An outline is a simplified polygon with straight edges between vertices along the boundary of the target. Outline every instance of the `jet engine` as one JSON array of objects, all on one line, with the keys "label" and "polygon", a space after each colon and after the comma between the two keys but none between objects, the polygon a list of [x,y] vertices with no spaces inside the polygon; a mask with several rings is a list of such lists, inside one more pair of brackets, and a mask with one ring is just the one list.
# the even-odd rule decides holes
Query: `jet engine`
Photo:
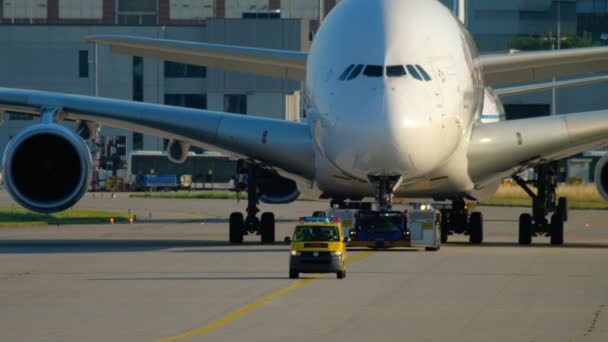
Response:
[{"label": "jet engine", "polygon": [[608,153],[599,160],[596,166],[595,171],[595,184],[600,194],[604,199],[608,200]]},{"label": "jet engine", "polygon": [[190,149],[190,144],[178,141],[172,139],[169,143],[167,148],[167,152],[168,158],[171,162],[180,164],[185,162],[188,156],[188,153]]},{"label": "jet engine", "polygon": [[257,184],[259,192],[259,198],[263,203],[274,204],[287,204],[293,202],[298,199],[300,192],[295,181],[281,176],[271,171],[259,168],[257,176]]},{"label": "jet engine", "polygon": [[91,156],[88,147],[79,135],[63,126],[56,124],[38,124],[30,127],[21,132],[10,141],[4,152],[2,169],[4,177],[5,186],[13,199],[23,206],[31,210],[42,213],[51,213],[64,210],[75,204],[85,193],[89,185],[91,166]]}]

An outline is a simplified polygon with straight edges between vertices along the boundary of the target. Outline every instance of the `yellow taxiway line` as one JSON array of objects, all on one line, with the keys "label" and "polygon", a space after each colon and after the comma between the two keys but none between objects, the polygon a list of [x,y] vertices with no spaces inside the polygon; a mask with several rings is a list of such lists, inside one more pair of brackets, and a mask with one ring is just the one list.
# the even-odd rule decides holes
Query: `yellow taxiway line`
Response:
[{"label": "yellow taxiway line", "polygon": [[[265,303],[269,302],[319,278],[320,274],[316,274],[309,278],[300,280],[285,288],[279,290],[267,296],[261,298],[205,326],[200,327],[181,334],[160,339],[156,342],[170,342],[188,338],[200,335],[220,327],[251,311]],[[355,255],[347,259],[347,263],[352,263],[369,255],[374,251],[366,251]]]}]

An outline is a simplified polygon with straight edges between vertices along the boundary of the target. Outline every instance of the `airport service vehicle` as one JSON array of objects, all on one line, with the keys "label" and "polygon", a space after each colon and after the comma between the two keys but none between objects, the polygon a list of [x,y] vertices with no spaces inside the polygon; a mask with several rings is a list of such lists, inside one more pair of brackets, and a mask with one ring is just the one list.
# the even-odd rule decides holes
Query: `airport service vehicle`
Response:
[{"label": "airport service vehicle", "polygon": [[[505,122],[500,96],[606,81],[606,77],[586,77],[563,82],[547,82],[552,78],[608,71],[608,47],[480,55],[469,32],[455,16],[436,0],[341,0],[322,23],[308,52],[246,47],[129,36],[97,35],[86,38],[90,43],[110,45],[115,52],[304,82],[302,123],[226,113],[53,92],[0,88],[0,123],[6,112],[41,116],[42,122],[24,129],[11,140],[4,153],[3,170],[7,190],[19,204],[37,212],[49,213],[64,210],[80,200],[88,187],[91,164],[90,152],[84,141],[94,139],[101,123],[170,139],[166,153],[174,162],[185,162],[190,146],[215,150],[242,161],[236,171],[237,177],[248,171],[246,216],[237,211],[230,215],[229,240],[240,244],[246,234],[260,235],[263,243],[275,241],[275,221],[273,212],[259,214],[258,202],[281,204],[293,203],[303,191],[309,196],[331,200],[336,205],[373,197],[379,210],[390,210],[393,196],[452,201],[451,222],[474,222],[483,232],[483,219],[478,213],[459,210],[464,204],[490,198],[505,178],[535,167],[537,192],[530,191],[528,183],[512,177],[533,199],[532,211],[519,216],[519,243],[530,244],[533,236],[550,235],[552,245],[562,245],[565,216],[556,193],[555,161],[608,144],[608,109]],[[598,192],[608,199],[608,155],[597,163]],[[75,120],[75,131],[58,124],[65,120]],[[52,182],[45,181],[48,174],[61,175]],[[452,227],[452,233],[466,232]],[[483,239],[472,239],[471,243],[481,243]]]},{"label": "airport service vehicle", "polygon": [[139,175],[136,177],[137,187],[144,191],[164,191],[170,190],[177,191],[181,187],[181,183],[178,179],[178,176],[174,174],[168,175],[153,175],[147,174],[145,175]]},{"label": "airport service vehicle", "polygon": [[293,279],[298,278],[300,273],[336,273],[337,279],[343,279],[346,274],[346,264],[345,262],[347,257],[346,244],[347,239],[343,233],[342,227],[339,218],[335,217],[303,217],[295,228],[291,243],[290,262],[289,277]]},{"label": "airport service vehicle", "polygon": [[350,231],[350,238],[349,247],[365,247],[381,249],[381,248],[404,247],[411,247],[411,234],[407,226],[407,213],[400,211],[358,211],[356,218],[355,229]]},{"label": "airport service vehicle", "polygon": [[430,209],[425,210],[408,210],[407,215],[407,224],[411,235],[410,239],[412,247],[421,247],[428,251],[439,251],[441,242],[440,239],[441,218],[442,216],[440,210]]},{"label": "airport service vehicle", "polygon": [[325,216],[332,217],[338,217],[341,223],[343,232],[345,236],[350,236],[350,231],[354,228],[356,220],[356,216],[359,209],[346,209],[332,208],[325,211]]}]

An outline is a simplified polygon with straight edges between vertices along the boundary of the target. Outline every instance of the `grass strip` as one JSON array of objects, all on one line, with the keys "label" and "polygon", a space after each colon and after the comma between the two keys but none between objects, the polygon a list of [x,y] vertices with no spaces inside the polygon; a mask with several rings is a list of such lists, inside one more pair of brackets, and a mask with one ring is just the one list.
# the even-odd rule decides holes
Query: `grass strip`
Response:
[{"label": "grass strip", "polygon": [[[229,199],[236,200],[236,193],[232,192],[147,192],[143,193],[134,193],[129,195],[130,198],[150,198],[175,199]],[[240,196],[241,199],[247,199],[247,193],[241,193]]]},{"label": "grass strip", "polygon": [[62,224],[88,224],[105,223],[109,221],[110,217],[114,217],[117,222],[128,221],[129,217],[128,215],[115,212],[79,209],[69,209],[62,212],[51,214],[39,214],[23,208],[14,206],[16,207],[0,207],[0,227],[40,226]]}]

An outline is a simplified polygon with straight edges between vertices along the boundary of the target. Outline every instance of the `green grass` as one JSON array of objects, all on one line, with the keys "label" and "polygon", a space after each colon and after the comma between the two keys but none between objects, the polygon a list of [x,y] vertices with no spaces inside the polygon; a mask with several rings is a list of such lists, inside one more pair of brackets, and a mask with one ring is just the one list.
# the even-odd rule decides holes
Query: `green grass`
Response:
[{"label": "green grass", "polygon": [[[529,198],[511,198],[495,197],[489,200],[480,202],[480,205],[485,206],[492,206],[515,207],[529,207],[533,204]],[[568,205],[569,209],[608,209],[608,202],[594,201],[569,200]]]},{"label": "green grass", "polygon": [[53,214],[39,214],[20,207],[0,207],[0,227],[14,227],[40,225],[71,224],[86,224],[103,223],[108,222],[110,217],[114,217],[118,221],[127,221],[129,217],[128,215],[115,212],[110,212],[94,210],[71,209],[61,212]]},{"label": "green grass", "polygon": [[[134,193],[129,195],[129,197],[134,198],[147,198],[180,199],[229,199],[236,200],[236,193],[232,192],[146,192],[144,193]],[[240,196],[241,199],[247,199],[247,193],[241,193]]]},{"label": "green grass", "polygon": [[[568,197],[569,209],[608,209],[608,202],[601,197],[597,191],[594,185],[564,185],[557,188],[557,197]],[[516,207],[529,207],[533,204],[530,198],[519,186],[501,186],[494,197],[489,200],[480,202],[480,205]]]}]

